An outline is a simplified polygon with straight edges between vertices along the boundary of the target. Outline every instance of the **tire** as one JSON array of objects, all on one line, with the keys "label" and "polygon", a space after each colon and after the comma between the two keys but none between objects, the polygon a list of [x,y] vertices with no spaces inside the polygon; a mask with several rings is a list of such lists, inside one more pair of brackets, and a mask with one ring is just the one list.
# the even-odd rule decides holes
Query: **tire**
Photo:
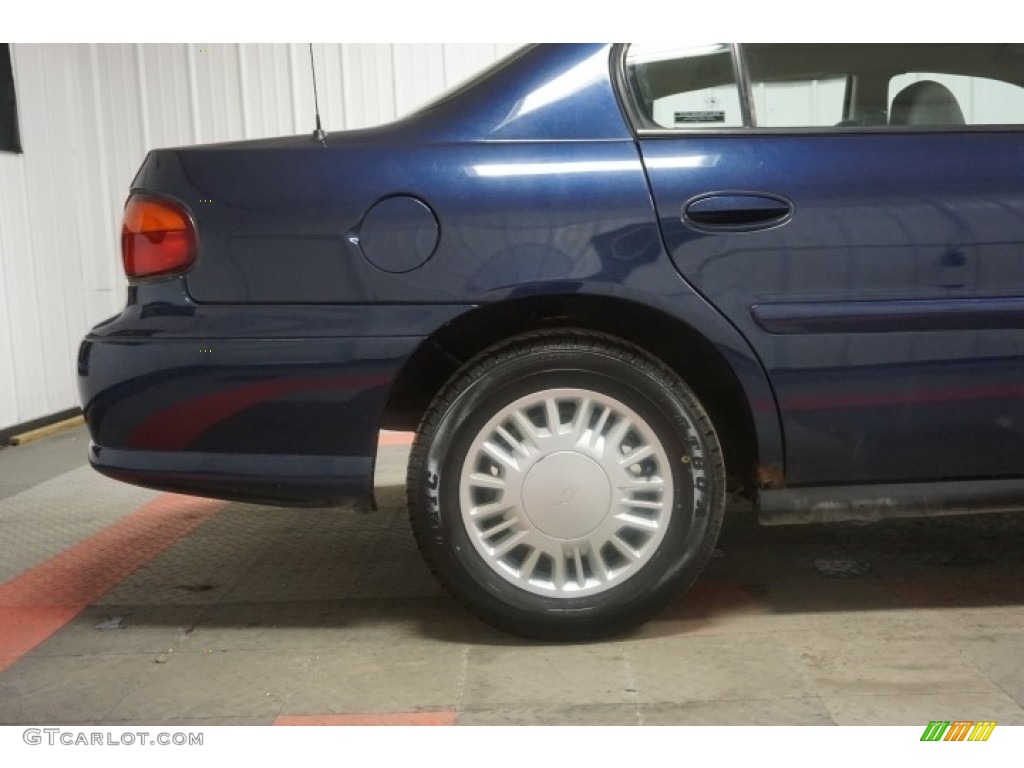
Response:
[{"label": "tire", "polygon": [[457,600],[489,624],[516,634],[543,640],[589,640],[612,635],[649,619],[695,581],[711,555],[724,515],[725,467],[715,429],[692,391],[665,365],[637,347],[605,335],[581,331],[549,331],[520,336],[487,350],[458,371],[431,403],[418,430],[411,453],[407,487],[412,527],[420,550],[435,576]]}]

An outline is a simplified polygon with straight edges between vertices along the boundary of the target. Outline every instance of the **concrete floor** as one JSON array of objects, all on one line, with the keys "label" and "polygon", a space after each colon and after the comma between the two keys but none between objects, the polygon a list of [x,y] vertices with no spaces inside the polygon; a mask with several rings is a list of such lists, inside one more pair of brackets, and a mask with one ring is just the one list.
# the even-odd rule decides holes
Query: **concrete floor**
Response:
[{"label": "concrete floor", "polygon": [[460,724],[820,724],[926,725],[929,720],[995,720],[1000,724],[1024,725],[1024,516],[991,516],[759,529],[746,506],[731,509],[715,558],[699,584],[659,618],[621,640],[583,645],[543,645],[503,635],[467,615],[440,591],[421,562],[406,521],[401,484],[406,448],[385,447],[377,477],[382,510],[369,516],[343,510],[285,510],[164,495],[108,481],[85,466],[86,436],[81,428],[0,454],[0,724],[267,724],[292,721],[353,722],[452,722]]}]

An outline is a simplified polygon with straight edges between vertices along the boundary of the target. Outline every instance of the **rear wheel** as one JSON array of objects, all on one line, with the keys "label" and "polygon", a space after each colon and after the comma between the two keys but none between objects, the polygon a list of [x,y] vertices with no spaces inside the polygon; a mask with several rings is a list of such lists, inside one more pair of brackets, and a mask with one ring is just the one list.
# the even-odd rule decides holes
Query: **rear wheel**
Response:
[{"label": "rear wheel", "polygon": [[695,579],[708,560],[719,530],[724,508],[724,468],[718,439],[708,417],[689,388],[663,364],[632,345],[599,334],[565,331],[526,335],[488,350],[462,369],[435,399],[419,428],[411,456],[408,483],[410,513],[418,544],[432,570],[455,597],[486,621],[511,632],[544,639],[586,639],[615,633],[652,616]]}]

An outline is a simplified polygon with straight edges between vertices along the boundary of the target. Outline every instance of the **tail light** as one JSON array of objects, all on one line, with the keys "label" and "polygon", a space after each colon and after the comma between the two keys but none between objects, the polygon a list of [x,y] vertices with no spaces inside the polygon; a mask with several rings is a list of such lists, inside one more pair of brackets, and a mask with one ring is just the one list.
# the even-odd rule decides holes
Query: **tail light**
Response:
[{"label": "tail light", "polygon": [[129,278],[144,278],[174,274],[184,271],[194,262],[197,248],[197,236],[191,217],[179,204],[163,198],[133,194],[127,202],[124,212],[122,234],[122,255],[125,272]]}]

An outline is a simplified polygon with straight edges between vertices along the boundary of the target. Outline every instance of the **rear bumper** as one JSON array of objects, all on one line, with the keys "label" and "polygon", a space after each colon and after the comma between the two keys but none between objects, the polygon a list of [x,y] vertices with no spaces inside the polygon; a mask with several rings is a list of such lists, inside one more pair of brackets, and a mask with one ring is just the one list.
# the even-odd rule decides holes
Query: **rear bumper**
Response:
[{"label": "rear bumper", "polygon": [[403,363],[422,339],[416,338],[251,340],[243,339],[121,341],[89,337],[82,343],[80,392],[93,443],[89,457],[95,469],[116,479],[157,489],[257,503],[316,505],[366,501],[370,497],[378,431],[391,383]]},{"label": "rear bumper", "polygon": [[213,307],[156,303],[131,303],[122,315],[93,329],[80,346],[79,391],[92,441],[90,461],[98,471],[122,481],[159,489],[227,499],[287,505],[319,505],[370,500],[378,433],[392,382],[422,340],[465,307],[356,306],[334,307]]}]

